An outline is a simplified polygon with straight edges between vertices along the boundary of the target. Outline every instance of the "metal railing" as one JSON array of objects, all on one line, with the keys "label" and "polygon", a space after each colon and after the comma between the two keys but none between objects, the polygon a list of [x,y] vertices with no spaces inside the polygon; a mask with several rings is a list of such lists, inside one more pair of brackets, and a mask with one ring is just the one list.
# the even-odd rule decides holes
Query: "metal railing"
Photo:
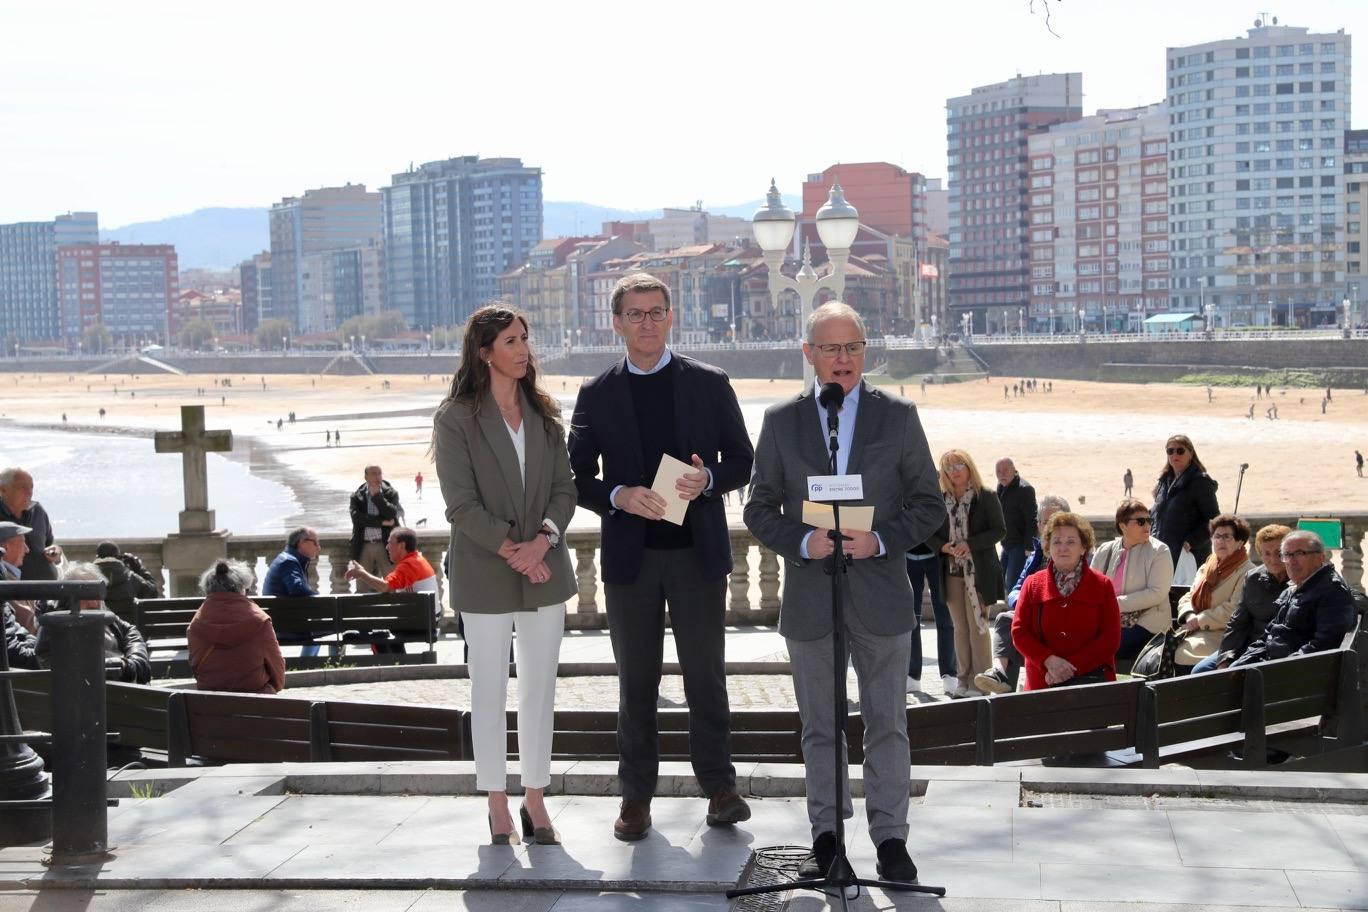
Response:
[{"label": "metal railing", "polygon": [[[1244,329],[1185,332],[1110,333],[1091,330],[1080,332],[1008,334],[974,334],[966,340],[971,345],[1076,344],[1081,341],[1089,343],[1186,342],[1285,341],[1331,340],[1335,339],[1368,340],[1368,329],[1360,328],[1352,330],[1347,334],[1339,328],[1298,330],[1250,330]],[[903,347],[889,343],[890,348]]]},{"label": "metal railing", "polygon": [[[777,623],[784,568],[777,554],[761,545],[744,526],[734,525],[730,529],[734,568],[728,582],[728,625],[765,625]],[[606,628],[599,568],[600,533],[595,529],[568,531],[563,544],[572,551],[578,593],[570,607],[566,625],[575,628]],[[320,592],[348,592],[350,585],[343,576],[350,556],[350,533],[322,531],[320,559],[308,568]],[[1368,533],[1368,512],[1329,512],[1344,521],[1346,547],[1340,554],[1343,576],[1350,586],[1363,591],[1363,542]],[[228,555],[256,568],[259,580],[267,565],[284,546],[283,535],[231,535],[227,542]],[[420,549],[438,572],[439,601],[448,605],[446,573],[441,572],[449,541],[449,531],[445,529],[418,531]],[[162,539],[121,539],[121,549],[138,555],[155,579],[163,578]],[[67,557],[72,560],[93,560],[99,538],[61,542]],[[1254,530],[1269,523],[1296,524],[1297,517],[1284,514],[1242,514]],[[1100,542],[1115,536],[1114,516],[1090,516]],[[187,592],[170,594],[193,595]]]}]

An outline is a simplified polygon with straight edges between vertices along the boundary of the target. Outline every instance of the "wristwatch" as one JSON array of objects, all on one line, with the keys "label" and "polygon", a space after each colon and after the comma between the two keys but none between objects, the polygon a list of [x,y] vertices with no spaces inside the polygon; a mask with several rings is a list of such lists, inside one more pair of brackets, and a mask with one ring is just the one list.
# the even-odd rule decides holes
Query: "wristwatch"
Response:
[{"label": "wristwatch", "polygon": [[561,540],[561,536],[557,533],[546,527],[542,527],[537,534],[546,535],[551,550],[559,547]]}]

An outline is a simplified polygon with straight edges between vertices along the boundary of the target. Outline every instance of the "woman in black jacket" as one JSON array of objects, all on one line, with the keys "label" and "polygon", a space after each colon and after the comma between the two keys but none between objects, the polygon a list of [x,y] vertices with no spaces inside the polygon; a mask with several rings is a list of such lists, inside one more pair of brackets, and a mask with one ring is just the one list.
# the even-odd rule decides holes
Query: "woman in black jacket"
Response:
[{"label": "woman in black jacket", "polygon": [[953,449],[942,454],[939,465],[939,479],[947,514],[946,522],[926,543],[940,557],[943,595],[953,618],[958,686],[953,692],[947,687],[947,696],[976,696],[980,693],[972,684],[976,673],[992,667],[991,642],[988,613],[991,606],[1005,596],[997,545],[1005,536],[1005,524],[1002,510],[995,492],[985,486],[971,457],[963,450]]},{"label": "woman in black jacket", "polygon": [[1166,443],[1166,462],[1153,491],[1155,503],[1151,513],[1154,520],[1153,535],[1168,547],[1175,566],[1184,551],[1189,551],[1200,567],[1210,554],[1211,549],[1208,522],[1221,512],[1216,495],[1218,483],[1208,475],[1196,452],[1191,440],[1185,435],[1178,434],[1170,437]]}]

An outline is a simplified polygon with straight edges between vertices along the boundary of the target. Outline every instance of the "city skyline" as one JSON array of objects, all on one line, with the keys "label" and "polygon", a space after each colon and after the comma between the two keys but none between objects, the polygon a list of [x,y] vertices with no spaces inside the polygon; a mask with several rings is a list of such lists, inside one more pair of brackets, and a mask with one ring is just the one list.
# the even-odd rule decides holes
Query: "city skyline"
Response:
[{"label": "city skyline", "polygon": [[[17,89],[0,98],[0,223],[47,220],[68,210],[96,210],[108,228],[219,206],[265,206],[300,189],[357,182],[377,189],[406,167],[455,155],[515,156],[545,172],[545,198],[636,210],[756,199],[773,176],[786,194],[798,193],[805,176],[838,162],[887,161],[934,178],[946,176],[945,102],[978,85],[1035,73],[1083,72],[1083,112],[1157,102],[1165,96],[1165,48],[1236,37],[1262,13],[1314,31],[1368,32],[1368,4],[1328,0],[1263,11],[1226,1],[1195,6],[1158,2],[1134,17],[1114,7],[1051,3],[1055,37],[1047,31],[1041,2],[1032,16],[1028,0],[992,0],[972,7],[888,7],[867,2],[847,4],[834,24],[828,10],[807,4],[773,11],[704,2],[686,18],[615,2],[597,6],[592,20],[573,9],[550,5],[465,9],[415,7],[391,28],[366,23],[367,7],[341,4],[326,18],[305,7],[245,3],[228,14],[148,1],[97,9],[71,2],[29,3],[0,10],[0,34],[23,37],[0,54],[0,79]],[[472,33],[514,35],[517,41],[456,40]],[[402,26],[410,18],[425,23],[420,35]],[[291,41],[307,50],[282,54]]]}]

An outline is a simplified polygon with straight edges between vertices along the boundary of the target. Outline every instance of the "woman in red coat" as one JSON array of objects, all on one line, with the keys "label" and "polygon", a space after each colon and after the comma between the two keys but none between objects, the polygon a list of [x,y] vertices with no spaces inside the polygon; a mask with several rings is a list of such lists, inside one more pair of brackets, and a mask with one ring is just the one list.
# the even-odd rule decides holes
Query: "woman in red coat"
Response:
[{"label": "woman in red coat", "polygon": [[1027,691],[1068,684],[1085,677],[1115,680],[1115,654],[1120,642],[1120,610],[1112,584],[1106,576],[1088,566],[1085,557],[1094,545],[1093,529],[1085,519],[1071,512],[1058,512],[1047,522],[1042,537],[1050,558],[1045,568],[1028,577],[1021,589],[1012,626],[1013,643],[1024,659]]}]

